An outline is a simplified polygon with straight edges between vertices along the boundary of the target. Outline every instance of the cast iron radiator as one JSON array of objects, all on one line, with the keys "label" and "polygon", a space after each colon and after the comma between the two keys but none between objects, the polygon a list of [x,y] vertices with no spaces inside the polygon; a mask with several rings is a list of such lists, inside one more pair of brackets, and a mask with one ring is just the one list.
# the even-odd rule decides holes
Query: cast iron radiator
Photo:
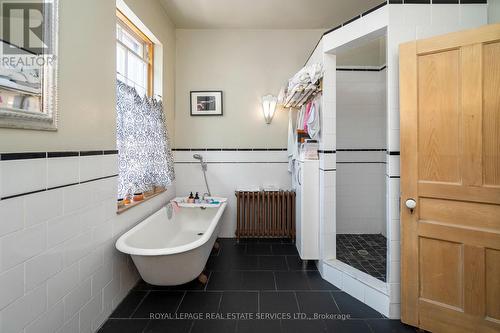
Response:
[{"label": "cast iron radiator", "polygon": [[296,194],[292,191],[236,191],[235,194],[237,198],[237,227],[236,234],[237,238],[288,238],[295,239],[295,200]]}]

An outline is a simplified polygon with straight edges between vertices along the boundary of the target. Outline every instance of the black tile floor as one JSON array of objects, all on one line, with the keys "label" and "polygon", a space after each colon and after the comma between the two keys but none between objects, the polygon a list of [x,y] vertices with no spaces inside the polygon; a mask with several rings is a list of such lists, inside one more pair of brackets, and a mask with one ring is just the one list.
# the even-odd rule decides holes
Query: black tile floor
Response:
[{"label": "black tile floor", "polygon": [[213,251],[207,263],[206,273],[209,278],[207,285],[203,285],[196,280],[180,286],[168,287],[152,286],[141,280],[122,302],[101,328],[100,333],[207,332],[229,333],[234,332],[284,332],[305,332],[309,333],[322,332],[354,332],[358,333],[415,332],[414,328],[407,326],[396,320],[390,320],[322,279],[313,262],[303,262],[299,257],[294,245],[287,240],[242,240],[239,244],[233,239],[219,239],[220,247],[218,251]]},{"label": "black tile floor", "polygon": [[337,234],[336,239],[336,247],[337,259],[380,280],[386,282],[386,272],[387,240],[382,234]]}]

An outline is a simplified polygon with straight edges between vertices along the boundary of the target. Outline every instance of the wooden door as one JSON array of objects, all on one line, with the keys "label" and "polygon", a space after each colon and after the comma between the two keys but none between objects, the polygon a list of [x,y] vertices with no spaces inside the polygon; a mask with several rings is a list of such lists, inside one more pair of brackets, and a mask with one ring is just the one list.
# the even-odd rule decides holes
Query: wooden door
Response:
[{"label": "wooden door", "polygon": [[[403,322],[434,332],[500,332],[500,23],[475,29],[403,44],[400,48],[401,177],[401,314]],[[416,205],[412,211],[406,205],[406,199],[415,199]]]}]

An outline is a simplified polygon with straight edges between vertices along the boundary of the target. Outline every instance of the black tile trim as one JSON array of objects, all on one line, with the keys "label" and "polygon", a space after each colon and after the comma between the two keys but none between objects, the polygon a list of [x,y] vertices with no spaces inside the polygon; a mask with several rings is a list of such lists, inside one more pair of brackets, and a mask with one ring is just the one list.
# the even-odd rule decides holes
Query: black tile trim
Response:
[{"label": "black tile trim", "polygon": [[431,2],[431,0],[404,0],[404,4],[430,4]]},{"label": "black tile trim", "polygon": [[348,24],[354,21],[363,16],[365,16],[374,11],[380,8],[385,6],[388,3],[385,1],[376,6],[349,20],[333,28],[326,31],[322,36],[324,36]]},{"label": "black tile trim", "polygon": [[0,160],[5,161],[13,160],[32,159],[46,158],[48,153],[44,152],[24,152],[22,153],[6,153],[0,154]]},{"label": "black tile trim", "polygon": [[386,5],[387,3],[388,2],[383,2],[378,5],[368,10],[361,14],[361,16],[365,16],[370,13]]},{"label": "black tile trim", "polygon": [[63,185],[58,186],[54,187],[37,190],[18,194],[4,197],[0,198],[0,200],[5,200],[23,196],[42,192],[72,186],[91,182],[110,178],[116,177],[119,175],[117,174],[113,174],[115,175],[106,176],[92,179],[80,182]]},{"label": "black tile trim", "polygon": [[[208,162],[208,161],[205,163],[210,164],[288,164],[288,162],[282,161],[284,162],[270,161],[266,162],[258,161],[260,162],[246,161],[212,161]],[[199,162],[173,162],[176,164],[199,164]]]},{"label": "black tile trim", "polygon": [[336,71],[351,71],[368,72],[376,72],[380,71],[379,69],[371,68],[337,68]]},{"label": "black tile trim", "polygon": [[3,197],[0,200],[5,200],[14,198],[22,196],[27,195],[33,194],[46,191],[46,189],[39,189],[41,190],[37,190],[24,193],[14,195]]},{"label": "black tile trim", "polygon": [[92,179],[84,181],[79,182],[79,184],[83,184],[95,181],[102,180],[110,178],[116,177],[119,175],[117,174],[113,174],[115,175],[106,176]]},{"label": "black tile trim", "polygon": [[383,70],[387,68],[386,64],[377,68],[354,68],[344,67],[336,68],[336,71],[349,71],[366,72],[378,72]]},{"label": "black tile trim", "polygon": [[103,155],[104,151],[102,150],[97,150],[93,151],[80,151],[80,156],[90,156],[99,155]]},{"label": "black tile trim", "polygon": [[287,148],[175,148],[171,150],[174,151],[287,151]]},{"label": "black tile trim", "polygon": [[460,4],[487,4],[487,0],[460,0]]},{"label": "black tile trim", "polygon": [[369,151],[373,151],[386,152],[387,150],[388,149],[378,148],[371,149],[373,148],[368,148],[366,149],[363,148],[359,149],[337,149],[337,151],[343,151],[343,152],[347,151],[351,152],[356,151],[362,152]]},{"label": "black tile trim", "polygon": [[[342,24],[341,24],[337,26],[328,30],[324,33],[323,33],[322,37],[323,36],[332,32],[336,30],[337,30],[342,27]],[[319,45],[319,40],[318,43]],[[321,38],[320,39],[321,41]],[[314,53],[314,50],[313,51]]]},{"label": "black tile trim", "polygon": [[318,150],[318,153],[321,154],[336,154],[336,150]]},{"label": "black tile trim", "polygon": [[398,179],[401,177],[399,176],[393,176],[385,175],[388,177],[392,179]]},{"label": "black tile trim", "polygon": [[32,152],[10,153],[0,153],[0,161],[20,160],[27,159],[52,158],[66,157],[87,156],[110,155],[118,154],[118,150],[95,150],[91,151],[65,151],[43,152]]},{"label": "black tile trim", "polygon": [[79,156],[79,152],[77,151],[63,151],[59,152],[48,152],[47,155],[48,158],[52,158],[67,157],[72,157]]},{"label": "black tile trim", "polygon": [[378,161],[348,161],[338,162],[338,161],[335,163],[340,164],[387,164],[386,162]]},{"label": "black tile trim", "polygon": [[329,172],[332,171],[336,171],[336,169],[324,169],[320,168],[321,171]]},{"label": "black tile trim", "polygon": [[400,152],[398,151],[387,151],[387,154],[390,155],[400,155]]},{"label": "black tile trim", "polygon": [[316,49],[320,42],[323,37],[324,36],[354,21],[363,16],[365,16],[374,11],[386,5],[387,4],[386,0],[378,5],[353,18],[343,23],[324,32],[310,53],[306,61],[305,62],[306,65],[307,63]]},{"label": "black tile trim", "polygon": [[342,26],[345,26],[355,21],[360,18],[361,18],[361,15],[358,15],[354,17],[347,21],[342,24]]},{"label": "black tile trim", "polygon": [[77,185],[80,183],[76,182],[74,183],[73,183],[62,185],[57,186],[53,187],[47,188],[47,192],[49,190],[51,190],[67,187]]},{"label": "black tile trim", "polygon": [[459,0],[432,0],[432,4],[459,4]]},{"label": "black tile trim", "polygon": [[[305,63],[304,64],[305,67],[307,63],[317,48],[319,44],[321,41],[322,37],[324,34],[318,39],[318,40],[314,47],[310,53]],[[331,30],[332,31],[337,29],[341,27],[341,25],[340,25],[336,27]]]}]

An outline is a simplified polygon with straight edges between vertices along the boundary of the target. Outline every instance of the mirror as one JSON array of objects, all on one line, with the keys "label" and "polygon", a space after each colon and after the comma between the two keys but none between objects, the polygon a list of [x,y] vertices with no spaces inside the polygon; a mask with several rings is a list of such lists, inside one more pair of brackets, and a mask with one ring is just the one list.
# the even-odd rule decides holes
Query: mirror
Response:
[{"label": "mirror", "polygon": [[57,130],[57,63],[58,19],[58,0],[49,0],[28,3],[8,0],[1,2],[2,24],[2,34],[0,42],[1,59],[0,64],[0,127],[42,130]]}]

